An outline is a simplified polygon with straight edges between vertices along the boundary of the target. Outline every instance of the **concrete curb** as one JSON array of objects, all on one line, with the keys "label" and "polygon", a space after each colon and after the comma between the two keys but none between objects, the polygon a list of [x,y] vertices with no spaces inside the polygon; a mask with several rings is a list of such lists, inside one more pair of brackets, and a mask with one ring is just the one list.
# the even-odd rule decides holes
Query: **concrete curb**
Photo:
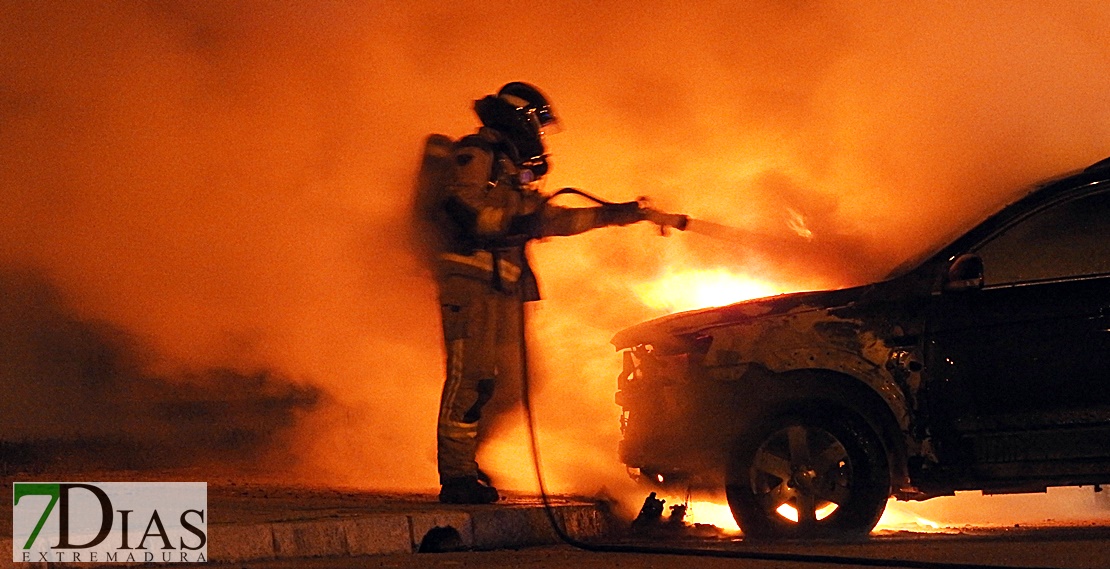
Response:
[{"label": "concrete curb", "polygon": [[[208,559],[212,562],[241,562],[283,558],[352,556],[420,552],[422,546],[433,551],[473,549],[488,550],[558,543],[558,537],[551,527],[543,507],[534,505],[473,506],[465,509],[448,508],[414,513],[388,513],[277,522],[237,524],[208,524]],[[553,506],[556,518],[568,534],[577,539],[586,539],[601,536],[607,529],[607,516],[599,506],[592,504],[563,504]],[[13,542],[10,537],[0,537],[0,569],[25,569],[38,565],[11,562]]]},{"label": "concrete curb", "polygon": [[[461,511],[449,510],[408,514],[378,514],[354,517],[255,524],[213,524],[209,526],[209,555],[212,562],[235,562],[279,558],[347,556],[419,552],[422,545],[450,549],[472,549],[487,550],[557,543],[558,539],[542,507],[528,506],[488,506]],[[584,539],[601,536],[607,527],[605,513],[594,505],[554,505],[556,518],[573,538]],[[437,535],[450,536],[445,544]],[[429,535],[434,529],[442,533]]]}]

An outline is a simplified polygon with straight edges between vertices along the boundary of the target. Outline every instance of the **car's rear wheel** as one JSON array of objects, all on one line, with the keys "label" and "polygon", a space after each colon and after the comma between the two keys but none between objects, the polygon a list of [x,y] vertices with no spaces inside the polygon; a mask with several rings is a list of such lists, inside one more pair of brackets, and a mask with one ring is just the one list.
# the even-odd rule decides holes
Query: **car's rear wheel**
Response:
[{"label": "car's rear wheel", "polygon": [[890,477],[886,453],[878,436],[862,420],[854,419],[846,412],[826,410],[786,415],[762,425],[740,441],[734,450],[727,466],[726,494],[734,517],[746,536],[766,538],[801,538],[866,534],[875,526],[883,511],[890,492]]}]

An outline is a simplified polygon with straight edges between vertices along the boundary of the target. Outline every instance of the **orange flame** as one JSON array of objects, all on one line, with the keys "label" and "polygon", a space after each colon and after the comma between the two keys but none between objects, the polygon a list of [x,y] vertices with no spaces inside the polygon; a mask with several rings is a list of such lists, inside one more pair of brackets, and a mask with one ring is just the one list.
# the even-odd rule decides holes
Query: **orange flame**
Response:
[{"label": "orange flame", "polygon": [[[798,511],[796,507],[788,503],[783,503],[775,510],[779,515],[797,524],[799,518]],[[815,514],[816,520],[823,520],[836,511],[839,505],[829,502],[816,510]]]},{"label": "orange flame", "polygon": [[727,533],[736,532],[740,530],[727,504],[722,504],[711,501],[691,501],[687,510],[686,521],[697,524],[707,524],[715,526]]},{"label": "orange flame", "polygon": [[[937,533],[953,531],[953,526],[928,519],[917,514],[905,503],[891,499],[888,503],[885,511],[872,533],[906,531],[928,533]],[[685,520],[690,523],[712,525],[727,533],[742,531],[736,522],[728,505],[720,501],[690,501]],[[781,517],[797,523],[798,517],[797,510],[790,504],[784,503],[776,510]],[[837,510],[838,505],[829,502],[816,511],[817,520],[825,519]],[[682,503],[682,499],[674,499],[667,502]]]},{"label": "orange flame", "polygon": [[750,299],[763,297],[783,293],[785,289],[773,283],[720,268],[715,269],[667,270],[659,279],[633,286],[633,291],[643,303],[652,308],[664,310],[671,312],[726,305]]},{"label": "orange flame", "polygon": [[904,504],[891,499],[888,504],[874,531],[876,532],[891,531],[936,532],[948,531],[949,527],[938,522],[928,519],[916,514]]}]

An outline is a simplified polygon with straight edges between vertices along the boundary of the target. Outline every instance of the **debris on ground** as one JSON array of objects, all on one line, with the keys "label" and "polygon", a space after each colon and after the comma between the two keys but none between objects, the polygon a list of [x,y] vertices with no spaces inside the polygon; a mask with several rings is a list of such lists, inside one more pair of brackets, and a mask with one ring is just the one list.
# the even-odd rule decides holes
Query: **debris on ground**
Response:
[{"label": "debris on ground", "polygon": [[692,524],[685,521],[689,503],[676,504],[671,506],[669,516],[664,520],[663,515],[665,500],[658,498],[655,492],[651,492],[647,497],[639,513],[631,525],[632,533],[636,535],[666,538],[726,538],[735,537],[725,532],[719,527],[709,524],[696,523]]}]

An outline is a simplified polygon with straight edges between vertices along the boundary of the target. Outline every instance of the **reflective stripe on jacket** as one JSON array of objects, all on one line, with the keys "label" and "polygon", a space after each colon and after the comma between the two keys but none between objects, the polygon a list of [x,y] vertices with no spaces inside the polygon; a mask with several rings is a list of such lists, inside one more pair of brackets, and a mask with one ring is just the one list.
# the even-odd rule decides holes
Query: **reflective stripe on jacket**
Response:
[{"label": "reflective stripe on jacket", "polygon": [[[455,253],[444,253],[440,254],[440,260],[449,263],[458,264],[468,268],[478,269],[483,275],[492,279],[494,271],[494,254],[486,250],[479,250],[472,254],[466,255]],[[518,281],[522,273],[521,267],[504,258],[498,258],[499,277],[503,283],[512,283]]]}]

